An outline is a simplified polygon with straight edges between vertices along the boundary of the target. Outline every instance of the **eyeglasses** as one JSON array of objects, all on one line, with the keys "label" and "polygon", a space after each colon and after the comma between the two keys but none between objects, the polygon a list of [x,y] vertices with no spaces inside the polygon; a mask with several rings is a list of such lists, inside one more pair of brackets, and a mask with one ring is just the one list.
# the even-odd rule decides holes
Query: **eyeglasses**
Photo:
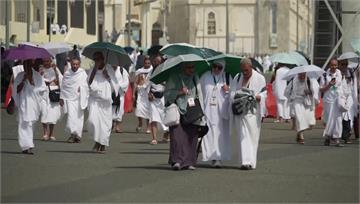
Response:
[{"label": "eyeglasses", "polygon": [[216,65],[211,66],[214,68],[212,69],[217,69],[222,70],[224,68],[222,66]]}]

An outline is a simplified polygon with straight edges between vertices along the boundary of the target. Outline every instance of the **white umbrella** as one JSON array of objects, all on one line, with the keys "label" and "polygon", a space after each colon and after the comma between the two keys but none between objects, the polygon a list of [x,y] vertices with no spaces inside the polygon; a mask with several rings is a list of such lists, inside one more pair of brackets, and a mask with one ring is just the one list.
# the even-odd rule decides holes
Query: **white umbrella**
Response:
[{"label": "white umbrella", "polygon": [[341,55],[340,56],[338,59],[339,60],[344,60],[349,59],[347,60],[352,60],[352,61],[360,58],[360,55],[359,57],[356,53],[352,52],[346,52]]},{"label": "white umbrella", "polygon": [[317,78],[321,76],[325,71],[319,67],[315,65],[306,65],[302,66],[299,66],[292,69],[287,72],[287,76],[286,74],[283,78],[285,80],[289,80],[291,79],[298,74],[302,73],[306,73],[306,75],[310,78]]},{"label": "white umbrella", "polygon": [[71,49],[70,45],[66,43],[60,42],[51,42],[41,45],[41,47],[47,50],[51,55],[56,56],[58,54],[70,51]]},{"label": "white umbrella", "polygon": [[297,65],[299,64],[298,60],[296,60],[293,56],[288,53],[283,52],[281,53],[277,53],[271,56],[270,59],[273,62],[287,64],[293,64]]}]

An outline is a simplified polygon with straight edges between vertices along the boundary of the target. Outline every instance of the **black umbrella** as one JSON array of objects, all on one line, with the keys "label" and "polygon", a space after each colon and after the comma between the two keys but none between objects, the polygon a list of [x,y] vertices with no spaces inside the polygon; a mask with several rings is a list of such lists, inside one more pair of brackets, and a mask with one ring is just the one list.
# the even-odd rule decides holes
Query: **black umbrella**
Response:
[{"label": "black umbrella", "polygon": [[300,54],[305,58],[309,65],[311,64],[311,61],[307,55],[301,51],[296,50],[295,52],[299,53]]},{"label": "black umbrella", "polygon": [[263,74],[263,67],[256,59],[252,58],[250,58],[253,68],[255,68],[257,70],[261,71]]},{"label": "black umbrella", "polygon": [[160,55],[160,51],[159,53],[160,49],[164,46],[158,45],[154,45],[148,49],[147,54],[150,56],[155,56]]}]

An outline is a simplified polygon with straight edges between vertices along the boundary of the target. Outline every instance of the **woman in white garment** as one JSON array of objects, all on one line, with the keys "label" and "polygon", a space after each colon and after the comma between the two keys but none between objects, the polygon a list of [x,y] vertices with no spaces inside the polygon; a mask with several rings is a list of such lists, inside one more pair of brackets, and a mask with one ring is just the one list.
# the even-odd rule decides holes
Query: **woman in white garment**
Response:
[{"label": "woman in white garment", "polygon": [[111,68],[112,69],[111,65],[105,64],[104,57],[101,52],[96,52],[93,57],[95,64],[88,79],[90,96],[89,95],[88,113],[89,111],[88,120],[88,128],[89,132],[93,134],[95,143],[93,150],[98,153],[105,153],[105,147],[109,145],[110,136],[112,128],[112,99],[111,95],[113,90],[114,84],[112,84],[112,80],[116,82],[116,78],[112,75],[107,74]]},{"label": "woman in white garment", "polygon": [[315,107],[319,102],[318,94],[319,86],[316,80],[308,78],[305,73],[300,73],[292,79],[286,88],[285,92],[285,96],[287,97],[290,104],[290,109],[294,114],[293,116],[295,121],[297,134],[296,142],[300,144],[304,144],[304,137],[303,132],[316,124],[315,115]]},{"label": "woman in white garment", "polygon": [[137,94],[132,97],[136,98],[136,105],[135,115],[138,117],[138,126],[136,129],[137,132],[140,132],[142,128],[143,122],[142,122],[144,118],[147,122],[147,128],[146,133],[151,133],[151,132],[148,121],[150,117],[149,106],[150,106],[149,101],[148,95],[150,80],[149,82],[149,78],[153,69],[149,58],[145,58],[144,63],[144,67],[136,71],[135,75],[135,86],[134,84],[135,89],[134,94]]},{"label": "woman in white garment", "polygon": [[[57,122],[61,117],[61,107],[59,103],[59,101],[51,101],[49,96],[50,103],[47,105],[46,109],[46,114],[42,114],[41,121],[43,125],[43,140],[45,141],[52,140],[56,140],[55,136],[53,134],[54,127]],[[43,59],[43,69],[42,67],[43,77],[45,82],[48,87],[49,91],[52,90],[59,90],[61,85],[63,76],[62,75],[60,71],[56,66],[52,64],[52,60],[49,58],[47,59]]]},{"label": "woman in white garment", "polygon": [[48,91],[44,81],[40,74],[32,69],[32,60],[24,60],[24,72],[19,73],[14,80],[14,86],[12,95],[15,101],[17,107],[18,113],[17,117],[18,123],[18,134],[19,144],[24,154],[33,154],[32,149],[34,148],[33,137],[33,125],[35,121],[37,121],[40,115],[42,101],[48,101]]},{"label": "woman in white garment", "polygon": [[230,160],[231,158],[231,148],[230,129],[228,109],[229,101],[229,86],[232,79],[230,75],[224,72],[225,64],[224,60],[217,60],[212,65],[212,70],[205,73],[200,77],[200,82],[204,99],[204,111],[209,129],[208,133],[204,137],[202,143],[202,161],[211,161],[212,166],[217,168],[221,167],[221,161]]},{"label": "woman in white garment", "polygon": [[260,135],[261,125],[261,115],[260,104],[261,100],[266,100],[266,82],[264,76],[257,72],[258,71],[253,70],[251,60],[247,58],[242,59],[240,64],[241,74],[237,74],[232,82],[230,86],[230,103],[233,108],[236,96],[240,93],[244,93],[244,91],[248,90],[252,93],[253,101],[256,107],[250,109],[246,108],[244,111],[235,113],[231,110],[231,123],[230,129],[235,128],[238,137],[239,151],[239,161],[241,165],[240,169],[245,170],[251,170],[256,168],[257,158],[257,153]]},{"label": "woman in white garment", "polygon": [[113,99],[112,108],[113,121],[112,130],[117,133],[121,133],[122,132],[121,127],[122,120],[124,113],[124,97],[126,92],[129,85],[129,75],[127,71],[123,67],[117,66],[112,66],[113,69],[109,70],[109,75],[112,75],[116,77],[119,83],[117,89],[118,89],[118,93],[116,96],[114,91],[112,94]]},{"label": "woman in white garment", "polygon": [[289,66],[291,65],[282,64],[278,64],[279,68],[276,71],[274,85],[274,93],[276,98],[277,110],[277,115],[278,119],[273,122],[283,122],[284,119],[286,123],[290,118],[290,110],[289,105],[287,99],[284,95],[284,92],[287,85],[287,81],[282,78],[287,74],[288,70],[289,72]]},{"label": "woman in white garment", "polygon": [[[163,139],[164,143],[169,141],[169,128],[163,124],[164,113],[164,109],[165,103],[163,95],[165,88],[166,87],[162,84],[156,84],[150,81],[149,90],[150,117],[149,120],[151,129],[151,133],[152,139],[150,143],[150,144],[154,145],[158,143],[157,139],[158,127],[159,124],[162,128],[164,132]],[[162,59],[161,56],[156,56],[153,61],[153,64],[154,70],[162,63]]]}]

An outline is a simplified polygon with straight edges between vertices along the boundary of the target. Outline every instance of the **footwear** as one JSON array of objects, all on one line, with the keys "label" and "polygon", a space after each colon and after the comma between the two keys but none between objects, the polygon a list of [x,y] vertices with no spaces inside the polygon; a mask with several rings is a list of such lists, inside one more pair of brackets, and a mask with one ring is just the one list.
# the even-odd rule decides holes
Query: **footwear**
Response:
[{"label": "footwear", "polygon": [[51,136],[50,139],[52,141],[56,141],[56,138],[53,136]]},{"label": "footwear", "polygon": [[105,154],[106,150],[105,149],[105,145],[100,145],[99,149],[98,149],[97,153],[104,154]]},{"label": "footwear", "polygon": [[324,144],[324,146],[330,146],[330,139],[325,139]]},{"label": "footwear", "polygon": [[214,167],[217,168],[221,168],[221,161],[220,160],[216,160],[214,164]]},{"label": "footwear", "polygon": [[122,133],[122,130],[115,130],[115,133]]},{"label": "footwear", "polygon": [[150,134],[151,132],[152,131],[148,129],[147,131],[146,129],[146,134]]},{"label": "footwear", "polygon": [[252,169],[251,165],[243,165],[239,168],[242,170],[252,170]]},{"label": "footwear", "polygon": [[101,144],[100,146],[100,143],[96,142],[93,148],[93,149],[94,152],[98,152],[100,148]]},{"label": "footwear", "polygon": [[189,170],[196,170],[196,167],[195,167],[191,165],[186,168]]},{"label": "footwear", "polygon": [[353,143],[350,139],[346,139],[344,142],[344,144],[352,144]]},{"label": "footwear", "polygon": [[77,136],[75,136],[74,141],[76,143],[80,143],[81,142],[81,138]]},{"label": "footwear", "polygon": [[279,120],[275,120],[274,123],[281,123],[281,121]]},{"label": "footwear", "polygon": [[339,147],[344,147],[344,145],[340,143],[336,143],[336,145],[334,146]]},{"label": "footwear", "polygon": [[30,149],[24,150],[21,152],[24,154],[34,155],[33,151],[32,153],[32,148],[28,148]]},{"label": "footwear", "polygon": [[48,141],[49,140],[49,136],[47,135],[43,135],[42,140],[44,141]]},{"label": "footwear", "polygon": [[137,131],[138,133],[141,131],[141,127],[137,127],[136,129],[136,133]]},{"label": "footwear", "polygon": [[297,138],[297,143],[300,144],[304,144],[305,143],[304,140],[305,139]]},{"label": "footwear", "polygon": [[172,167],[173,170],[180,170],[181,168],[179,163],[175,163]]},{"label": "footwear", "polygon": [[67,141],[69,143],[74,143],[75,142],[75,138],[72,136],[70,136]]},{"label": "footwear", "polygon": [[152,145],[154,145],[158,144],[157,140],[153,140],[149,143]]}]

